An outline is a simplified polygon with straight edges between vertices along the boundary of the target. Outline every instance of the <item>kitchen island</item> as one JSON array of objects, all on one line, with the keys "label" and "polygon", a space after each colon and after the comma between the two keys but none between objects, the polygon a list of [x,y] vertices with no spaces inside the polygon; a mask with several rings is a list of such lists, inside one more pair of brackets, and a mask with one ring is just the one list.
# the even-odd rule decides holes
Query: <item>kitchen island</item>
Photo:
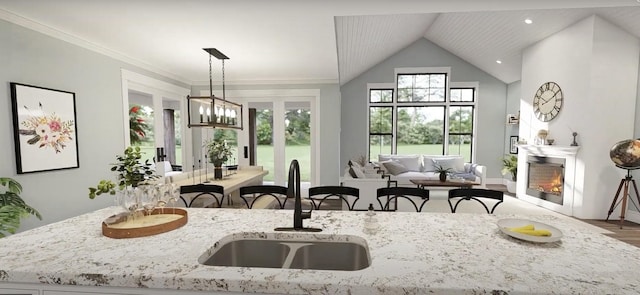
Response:
[{"label": "kitchen island", "polygon": [[[305,220],[305,225],[324,229],[321,233],[281,233],[287,235],[314,235],[329,240],[329,235],[352,235],[365,239],[370,251],[371,266],[357,271],[334,271],[208,266],[198,263],[200,257],[226,236],[245,232],[275,234],[274,227],[292,226],[292,210],[204,209],[188,209],[189,219],[185,226],[169,232],[147,237],[127,239],[114,239],[102,236],[100,223],[117,210],[114,206],[0,239],[0,294],[178,294],[228,294],[238,292],[280,294],[637,294],[640,289],[640,249],[598,233],[581,221],[550,216],[383,212],[376,213],[379,227],[372,231],[365,227],[366,212],[314,211],[310,220]],[[537,244],[517,240],[500,232],[495,223],[502,218],[525,218],[549,224],[563,231],[564,236],[560,242]]]}]

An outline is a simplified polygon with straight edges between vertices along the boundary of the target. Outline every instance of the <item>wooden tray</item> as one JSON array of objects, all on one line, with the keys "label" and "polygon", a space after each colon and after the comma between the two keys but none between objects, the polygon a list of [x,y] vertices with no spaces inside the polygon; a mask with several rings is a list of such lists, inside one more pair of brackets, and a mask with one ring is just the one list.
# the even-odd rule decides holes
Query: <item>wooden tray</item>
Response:
[{"label": "wooden tray", "polygon": [[135,220],[127,220],[127,216],[123,214],[113,215],[102,222],[102,232],[104,236],[118,239],[150,236],[170,231],[181,227],[187,223],[188,219],[187,211],[179,208],[165,208],[162,210],[157,208],[149,215],[140,216]]}]

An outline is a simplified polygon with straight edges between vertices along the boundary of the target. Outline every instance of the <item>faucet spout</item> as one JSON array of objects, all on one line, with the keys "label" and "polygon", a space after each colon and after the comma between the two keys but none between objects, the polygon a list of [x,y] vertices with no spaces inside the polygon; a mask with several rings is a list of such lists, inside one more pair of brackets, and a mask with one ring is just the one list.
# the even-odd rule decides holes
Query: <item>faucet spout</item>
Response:
[{"label": "faucet spout", "polygon": [[294,159],[291,163],[289,168],[288,183],[287,198],[294,198],[295,202],[294,206],[293,223],[293,228],[276,228],[275,231],[303,231],[318,232],[322,229],[312,228],[305,228],[303,225],[303,220],[311,218],[311,211],[303,212],[302,209],[300,189],[300,170],[298,161]]}]

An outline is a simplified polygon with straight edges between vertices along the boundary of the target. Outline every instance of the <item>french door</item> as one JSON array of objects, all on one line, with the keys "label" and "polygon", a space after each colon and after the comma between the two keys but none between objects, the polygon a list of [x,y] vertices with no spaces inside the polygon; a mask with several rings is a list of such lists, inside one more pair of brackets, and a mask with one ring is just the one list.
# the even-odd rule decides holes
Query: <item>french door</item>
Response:
[{"label": "french door", "polygon": [[[236,90],[227,92],[227,97],[231,97],[233,101],[243,104],[244,124],[245,128],[238,133],[239,158],[238,163],[242,165],[250,165],[250,152],[255,149],[255,165],[261,166],[270,172],[264,178],[265,182],[273,183],[279,185],[286,185],[290,161],[295,158],[300,164],[302,181],[314,185],[319,183],[318,146],[318,109],[319,89],[276,89],[274,90]],[[249,124],[249,113],[254,114],[253,109],[255,109],[256,136],[250,141]],[[250,144],[254,145],[253,149]]]}]

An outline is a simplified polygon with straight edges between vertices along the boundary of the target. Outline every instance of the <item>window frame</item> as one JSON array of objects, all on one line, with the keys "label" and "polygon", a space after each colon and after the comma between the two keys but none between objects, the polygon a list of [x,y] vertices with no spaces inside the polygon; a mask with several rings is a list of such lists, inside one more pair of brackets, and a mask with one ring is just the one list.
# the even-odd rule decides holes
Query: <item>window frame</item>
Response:
[{"label": "window frame", "polygon": [[[470,161],[474,163],[476,155],[475,147],[477,138],[478,98],[478,94],[479,82],[450,82],[450,68],[446,67],[435,67],[431,68],[396,68],[394,71],[395,83],[367,83],[367,157],[370,157],[371,149],[371,135],[391,135],[391,154],[397,154],[398,128],[398,113],[400,108],[405,107],[423,107],[444,106],[443,146],[441,152],[442,156],[448,153],[450,136],[465,135],[471,136],[470,149]],[[444,101],[399,102],[397,97],[398,91],[398,75],[423,75],[445,74],[445,97]],[[371,107],[392,107],[392,134],[371,133],[370,127],[371,115]],[[452,107],[471,107],[472,110],[471,133],[459,132],[450,132],[450,113]],[[463,101],[451,102],[451,91],[457,89],[473,89],[473,94],[472,101]],[[371,90],[389,90],[393,91],[392,102],[371,102]]]},{"label": "window frame", "polygon": [[[471,137],[470,148],[471,153],[470,158],[472,162],[475,158],[475,153],[476,125],[477,109],[476,105],[477,101],[477,86],[473,85],[469,85],[469,83],[451,83],[453,84],[449,90],[449,94],[454,90],[472,90],[472,101],[460,101],[454,102],[449,99],[449,103],[448,108],[449,113],[447,119],[450,127],[452,123],[449,119],[449,115],[453,107],[471,107],[471,132],[450,132],[450,128],[447,129],[447,146],[450,140],[450,136],[463,136],[467,135]],[[447,147],[447,151],[449,151],[449,147]]]},{"label": "window frame", "polygon": [[[370,157],[371,149],[371,135],[384,136],[391,136],[392,154],[395,149],[395,124],[396,117],[394,113],[395,108],[393,103],[395,100],[396,91],[393,83],[368,83],[367,87],[367,152],[366,157],[371,161]],[[371,107],[384,107],[391,108],[391,121],[392,127],[390,133],[382,133],[378,132],[374,133],[371,132]],[[371,92],[374,91],[381,91],[392,91],[392,102],[371,102]]]}]

